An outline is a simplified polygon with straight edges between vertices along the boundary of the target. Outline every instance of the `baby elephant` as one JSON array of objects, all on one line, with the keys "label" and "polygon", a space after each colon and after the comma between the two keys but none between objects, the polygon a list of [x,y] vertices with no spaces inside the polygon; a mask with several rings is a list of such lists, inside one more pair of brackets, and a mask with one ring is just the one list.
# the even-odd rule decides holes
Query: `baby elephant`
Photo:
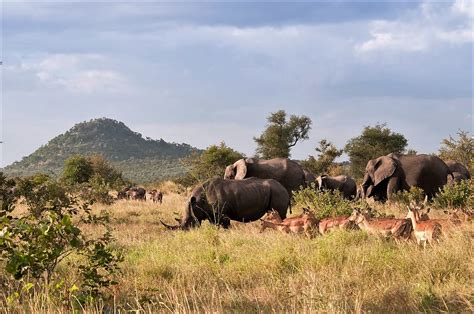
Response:
[{"label": "baby elephant", "polygon": [[264,219],[261,219],[261,227],[260,232],[262,232],[268,228],[274,229],[286,233],[305,233],[311,239],[314,230],[317,230],[318,226],[318,221],[312,212],[308,208],[304,208],[302,215],[295,217],[290,217],[282,220],[279,214],[274,210],[268,211]]},{"label": "baby elephant", "polygon": [[320,190],[332,190],[330,191],[338,190],[344,198],[349,199],[355,199],[357,193],[357,189],[356,182],[351,178],[345,175],[341,175],[333,177],[326,175],[322,175],[317,178],[318,188]]}]

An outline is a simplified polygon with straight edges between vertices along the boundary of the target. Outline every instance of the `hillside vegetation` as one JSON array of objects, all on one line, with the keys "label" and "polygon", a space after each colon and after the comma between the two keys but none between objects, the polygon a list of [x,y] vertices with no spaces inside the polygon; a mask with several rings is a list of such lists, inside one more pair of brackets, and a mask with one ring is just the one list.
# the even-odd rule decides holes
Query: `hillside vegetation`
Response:
[{"label": "hillside vegetation", "polygon": [[121,171],[127,179],[139,182],[149,182],[182,175],[187,171],[180,159],[190,155],[196,149],[187,144],[168,143],[162,139],[156,140],[145,138],[140,134],[131,130],[122,122],[105,118],[101,118],[78,124],[65,133],[54,138],[30,155],[25,157],[20,161],[6,167],[3,171],[9,176],[27,176],[38,172],[51,173],[57,175],[61,172],[65,160],[72,155],[89,155],[98,154],[110,161]]}]

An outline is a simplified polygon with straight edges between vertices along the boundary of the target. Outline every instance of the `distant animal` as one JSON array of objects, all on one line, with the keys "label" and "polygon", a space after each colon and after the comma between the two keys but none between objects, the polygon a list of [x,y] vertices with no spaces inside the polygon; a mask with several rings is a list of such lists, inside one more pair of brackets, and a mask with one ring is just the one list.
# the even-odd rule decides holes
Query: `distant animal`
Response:
[{"label": "distant animal", "polygon": [[339,216],[335,217],[331,217],[322,219],[319,223],[319,233],[322,235],[326,234],[331,231],[337,229],[352,229],[356,228],[355,223],[349,220],[349,216]]},{"label": "distant animal", "polygon": [[448,176],[448,182],[450,183],[455,182],[459,182],[463,180],[468,180],[472,177],[468,169],[461,163],[456,161],[450,160],[449,160],[445,162],[451,171],[454,177]]},{"label": "distant animal", "polygon": [[317,183],[316,176],[312,173],[311,172],[304,169],[303,168],[305,179],[305,185],[308,187],[312,186],[312,184],[317,185]]},{"label": "distant animal", "polygon": [[357,192],[357,187],[355,181],[351,178],[345,175],[341,175],[332,177],[325,174],[318,177],[317,180],[319,190],[329,190],[333,191],[338,190],[344,198],[349,199],[355,199]]},{"label": "distant animal", "polygon": [[135,200],[146,201],[146,191],[144,188],[138,187],[131,187],[127,192],[128,199]]},{"label": "distant animal", "polygon": [[128,199],[129,197],[127,192],[131,189],[129,187],[125,187],[125,188],[118,192],[117,197],[117,199]]},{"label": "distant animal", "polygon": [[359,228],[366,231],[367,233],[377,235],[381,235],[385,237],[392,237],[396,239],[404,239],[406,240],[411,236],[412,226],[409,220],[405,219],[379,218],[370,218],[368,214],[363,212],[358,209],[354,209],[353,213],[349,218],[349,220],[354,222]]},{"label": "distant animal", "polygon": [[362,185],[363,190],[362,193],[365,197],[374,197],[375,200],[384,202],[391,197],[393,193],[404,190],[408,190],[412,187],[420,187],[430,200],[447,182],[448,175],[453,176],[447,165],[439,158],[435,156],[422,154],[418,155],[405,155],[392,153],[388,155],[379,157],[368,162],[365,170],[365,174]]},{"label": "distant animal", "polygon": [[298,190],[301,186],[306,187],[306,180],[304,170],[298,163],[287,158],[276,158],[268,160],[249,158],[237,160],[233,165],[226,166],[224,177],[226,179],[230,179],[241,180],[245,178],[254,177],[265,179],[273,179],[279,182],[284,186],[291,198],[292,191]]},{"label": "distant animal", "polygon": [[408,211],[406,218],[410,219],[413,227],[413,232],[416,238],[418,245],[423,244],[425,248],[428,242],[431,246],[435,241],[439,241],[442,231],[442,226],[438,222],[431,220],[421,221],[419,218],[419,214],[415,208],[407,207]]},{"label": "distant animal", "polygon": [[163,197],[163,193],[161,191],[154,189],[149,192],[151,202],[158,203],[162,204]]},{"label": "distant animal", "polygon": [[290,217],[282,220],[278,212],[273,210],[268,212],[262,220],[261,218],[261,225],[260,232],[263,232],[265,229],[270,228],[275,229],[287,233],[305,233],[307,237],[311,238],[313,235],[313,231],[316,230],[317,232],[318,221],[311,210],[308,208],[303,208],[303,214],[297,217]]},{"label": "distant animal", "polygon": [[276,210],[282,218],[286,218],[286,214],[289,204],[289,196],[287,191],[278,181],[271,179],[250,178],[241,180],[229,180],[215,177],[215,178],[208,180],[194,189],[189,199],[183,216],[179,221],[178,226],[171,226],[161,222],[166,227],[170,229],[190,229],[188,228],[199,226],[203,220],[208,220],[212,223],[228,228],[231,220],[243,222],[248,222],[255,221],[262,217],[266,212],[272,209]]}]

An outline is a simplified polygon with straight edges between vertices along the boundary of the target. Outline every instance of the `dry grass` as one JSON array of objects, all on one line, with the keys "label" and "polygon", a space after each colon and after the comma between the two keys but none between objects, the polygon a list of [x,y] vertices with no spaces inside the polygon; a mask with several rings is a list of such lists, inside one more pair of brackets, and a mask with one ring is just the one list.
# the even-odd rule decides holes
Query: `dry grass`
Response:
[{"label": "dry grass", "polygon": [[[474,312],[474,287],[473,282],[474,266],[472,238],[474,228],[472,224],[467,224],[437,246],[424,250],[411,243],[401,243],[369,236],[361,231],[341,231],[313,239],[271,231],[260,234],[258,224],[234,224],[230,230],[223,230],[207,224],[198,229],[187,232],[165,230],[158,220],[173,222],[174,212],[182,212],[185,196],[167,191],[162,205],[132,201],[120,201],[106,209],[112,214],[112,224],[119,246],[124,249],[125,257],[118,285],[108,292],[111,297],[83,310],[88,312],[119,311],[166,312],[387,312]],[[37,293],[0,310],[10,312],[68,312],[72,309],[51,302]],[[380,206],[380,211],[401,215],[396,207]],[[69,270],[64,266],[60,271],[65,275]],[[104,206],[96,206],[99,211]]]}]

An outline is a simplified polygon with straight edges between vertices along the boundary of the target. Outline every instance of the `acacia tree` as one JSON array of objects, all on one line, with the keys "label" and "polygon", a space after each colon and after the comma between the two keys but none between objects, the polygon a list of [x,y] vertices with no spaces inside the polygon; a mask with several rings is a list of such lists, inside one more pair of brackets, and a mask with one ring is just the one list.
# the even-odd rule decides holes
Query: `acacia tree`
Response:
[{"label": "acacia tree", "polygon": [[458,137],[456,139],[449,135],[449,138],[443,139],[441,143],[442,145],[439,151],[439,155],[441,159],[446,160],[454,160],[459,162],[466,166],[472,174],[474,171],[474,138],[466,131],[461,130],[457,132]]},{"label": "acacia tree", "polygon": [[302,166],[306,169],[310,171],[315,174],[329,173],[330,169],[334,166],[334,162],[336,158],[342,155],[343,151],[342,149],[338,149],[335,145],[325,139],[323,139],[319,142],[319,146],[314,149],[319,153],[316,159],[314,156],[309,156],[308,159],[302,162]]},{"label": "acacia tree", "polygon": [[393,132],[384,124],[378,124],[372,127],[367,125],[363,130],[362,134],[349,140],[344,149],[349,156],[351,164],[350,167],[351,173],[354,177],[359,178],[363,176],[365,167],[369,160],[391,153],[401,153],[405,152],[407,144],[407,140],[402,134]]},{"label": "acacia tree", "polygon": [[256,154],[266,159],[277,158],[275,157],[288,158],[291,156],[290,151],[300,140],[304,140],[309,138],[308,134],[311,128],[312,120],[308,117],[303,115],[301,116],[291,115],[288,121],[286,112],[284,110],[280,110],[272,114],[267,118],[268,123],[263,133],[258,137],[254,137],[254,140],[257,144]]}]

